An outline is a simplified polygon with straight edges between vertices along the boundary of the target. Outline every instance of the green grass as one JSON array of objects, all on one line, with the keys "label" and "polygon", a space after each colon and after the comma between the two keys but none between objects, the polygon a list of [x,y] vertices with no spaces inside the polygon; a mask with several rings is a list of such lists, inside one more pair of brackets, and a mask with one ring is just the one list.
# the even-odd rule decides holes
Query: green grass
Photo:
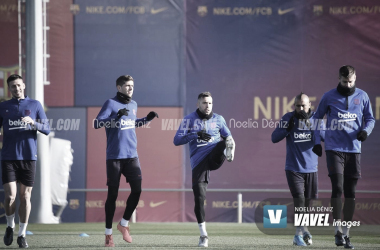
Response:
[{"label": "green grass", "polygon": [[[129,244],[122,240],[122,235],[116,230],[116,223],[113,227],[116,248],[135,249],[196,249],[199,237],[199,231],[196,223],[139,223],[131,225],[131,234],[133,238],[133,243]],[[55,225],[28,224],[28,230],[33,232],[35,235],[28,235],[27,239],[30,249],[104,249],[104,223],[67,223],[63,224]],[[267,235],[263,233],[257,228],[255,224],[249,223],[238,224],[232,223],[207,223],[207,229],[209,236],[209,248],[214,249],[299,249],[292,245],[293,234],[285,235]],[[352,232],[352,242],[356,249],[380,249],[380,234],[374,233],[370,234],[360,233],[360,236],[355,236],[355,228]],[[338,248],[334,245],[334,239],[333,235],[325,235],[317,234],[313,236],[313,245],[307,248],[320,249],[325,249],[344,250],[343,246]],[[13,244],[9,247],[2,245],[0,249],[18,248],[15,235]],[[90,237],[79,237],[79,233],[87,233]],[[380,226],[373,226],[377,232]],[[361,232],[365,231],[363,226]],[[372,228],[367,229],[373,232]]]}]

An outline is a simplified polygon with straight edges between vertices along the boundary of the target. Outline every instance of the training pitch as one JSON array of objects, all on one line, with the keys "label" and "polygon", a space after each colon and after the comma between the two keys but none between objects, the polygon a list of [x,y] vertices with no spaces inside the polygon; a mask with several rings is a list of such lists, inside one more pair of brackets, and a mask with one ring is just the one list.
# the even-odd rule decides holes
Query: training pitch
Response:
[{"label": "training pitch", "polygon": [[[133,239],[133,243],[126,243],[117,229],[116,230],[116,222],[113,226],[113,235],[116,248],[135,249],[193,249],[197,248],[199,236],[199,232],[197,223],[141,223],[131,224],[130,228]],[[34,235],[27,235],[27,239],[30,249],[104,249],[104,223],[64,223],[57,225],[51,225],[29,224],[27,230],[32,232]],[[297,249],[301,247],[292,246],[293,235],[267,235],[263,233],[252,223],[245,223],[241,224],[231,223],[207,223],[207,231],[209,235],[209,248],[214,249]],[[358,231],[356,237],[354,232],[358,229],[351,229],[351,241],[356,249],[380,249],[380,234],[377,233],[368,235]],[[316,249],[345,249],[342,247],[335,247],[334,242],[333,230],[331,235],[313,235],[313,245],[306,247]],[[16,240],[18,225],[16,225],[14,240],[11,246],[0,245],[0,249],[5,249],[18,248]],[[89,237],[79,237],[83,233],[89,234]],[[371,226],[377,231],[380,226]],[[6,225],[3,224],[4,233]],[[312,228],[310,228],[311,233],[313,234]]]}]

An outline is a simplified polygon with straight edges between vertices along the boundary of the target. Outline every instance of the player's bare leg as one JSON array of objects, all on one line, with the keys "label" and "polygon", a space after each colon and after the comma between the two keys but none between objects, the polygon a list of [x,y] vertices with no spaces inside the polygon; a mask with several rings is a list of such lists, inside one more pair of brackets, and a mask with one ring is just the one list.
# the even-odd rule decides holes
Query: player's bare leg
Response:
[{"label": "player's bare leg", "polygon": [[17,192],[17,186],[16,182],[11,182],[3,185],[5,196],[4,206],[7,222],[7,228],[4,237],[4,244],[8,246],[12,244],[13,240],[13,233],[15,226],[14,217],[15,219],[15,211],[16,205],[15,201]]}]

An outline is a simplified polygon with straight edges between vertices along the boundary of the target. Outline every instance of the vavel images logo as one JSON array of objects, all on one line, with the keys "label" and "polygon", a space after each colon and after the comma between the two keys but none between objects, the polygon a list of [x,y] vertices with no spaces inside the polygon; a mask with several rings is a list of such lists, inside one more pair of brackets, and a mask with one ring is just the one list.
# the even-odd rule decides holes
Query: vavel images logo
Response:
[{"label": "vavel images logo", "polygon": [[265,205],[264,207],[263,220],[263,227],[266,228],[286,228],[287,226],[287,206],[285,205]]},{"label": "vavel images logo", "polygon": [[306,132],[300,133],[294,132],[294,141],[295,143],[302,142],[311,141],[311,137],[312,137],[311,133],[304,133]]}]

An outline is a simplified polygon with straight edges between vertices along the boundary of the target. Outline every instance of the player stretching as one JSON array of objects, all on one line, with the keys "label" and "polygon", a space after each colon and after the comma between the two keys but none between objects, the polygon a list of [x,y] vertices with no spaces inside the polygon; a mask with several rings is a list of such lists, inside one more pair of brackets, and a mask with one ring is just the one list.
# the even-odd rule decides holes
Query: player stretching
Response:
[{"label": "player stretching", "polygon": [[132,239],[129,233],[129,220],[139,201],[141,190],[142,175],[137,152],[137,142],[135,128],[143,125],[158,116],[156,112],[150,112],[145,118],[139,119],[136,118],[137,110],[137,104],[132,98],[134,87],[134,81],[131,76],[125,75],[118,78],[116,82],[117,93],[115,97],[107,100],[98,115],[94,121],[94,129],[105,127],[107,139],[106,161],[108,194],[105,206],[106,221],[105,238],[105,247],[114,247],[112,232],[112,223],[116,207],[116,201],[118,194],[121,175],[124,175],[131,188],[131,192],[127,200],[127,205],[123,217],[116,227],[122,234],[125,241],[131,243]]},{"label": "player stretching", "polygon": [[206,197],[207,186],[210,180],[210,171],[216,170],[220,168],[226,158],[230,162],[234,159],[235,143],[223,117],[212,112],[213,102],[212,95],[208,92],[204,92],[199,94],[197,103],[198,109],[194,112],[186,116],[182,122],[174,138],[174,144],[177,146],[189,143],[191,167],[192,167],[192,187],[194,195],[195,205],[194,210],[198,223],[200,231],[199,247],[208,247],[208,235],[206,230],[204,204]]},{"label": "player stretching", "polygon": [[[323,123],[318,124],[318,120],[313,122],[317,123],[311,125],[320,127],[314,131],[306,125],[311,122],[310,119],[314,113],[310,109],[311,104],[307,95],[302,93],[297,95],[294,102],[295,111],[287,113],[282,117],[281,121],[272,134],[272,142],[276,143],[286,138],[286,158],[285,169],[288,185],[294,201],[294,207],[308,207],[310,199],[317,198],[318,192],[318,156],[322,156],[322,149],[320,142],[324,137],[324,131],[319,130],[323,127]],[[293,240],[293,244],[299,246],[306,246],[312,244],[312,237],[306,226],[297,226],[295,235]],[[286,122],[288,126],[282,126]]]},{"label": "player stretching", "polygon": [[0,103],[0,128],[2,125],[4,134],[1,165],[2,165],[2,179],[5,195],[5,200],[4,205],[7,223],[7,228],[4,237],[4,244],[8,246],[12,244],[13,240],[13,233],[15,226],[15,221],[14,223],[16,204],[15,200],[17,192],[17,182],[20,182],[19,196],[20,194],[19,219],[19,229],[17,241],[19,248],[29,248],[25,238],[26,230],[31,209],[31,204],[30,199],[35,177],[37,154],[37,130],[46,135],[50,134],[50,129],[48,121],[43,108],[39,101],[31,99],[24,95],[25,87],[21,76],[14,74],[7,79],[7,83],[12,96],[10,100]]}]

